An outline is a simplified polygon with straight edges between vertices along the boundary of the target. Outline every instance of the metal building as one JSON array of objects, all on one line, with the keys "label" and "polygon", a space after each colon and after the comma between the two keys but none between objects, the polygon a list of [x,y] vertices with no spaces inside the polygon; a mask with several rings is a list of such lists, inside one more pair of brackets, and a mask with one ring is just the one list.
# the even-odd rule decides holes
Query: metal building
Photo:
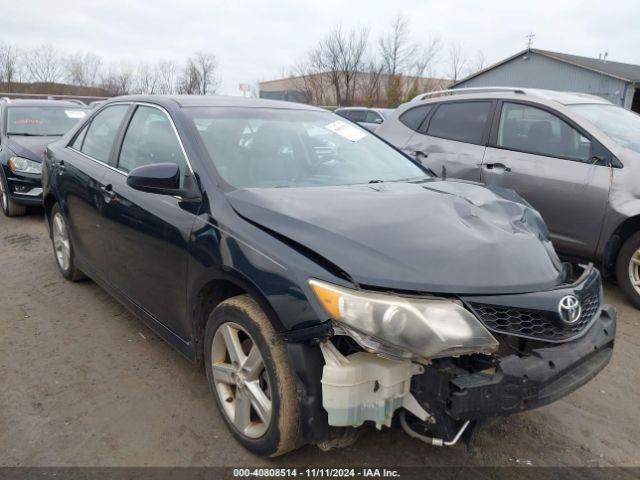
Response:
[{"label": "metal building", "polygon": [[453,84],[452,88],[499,86],[508,86],[538,88],[555,90],[580,92],[598,95],[616,104],[640,113],[640,65],[636,65],[610,61],[606,57],[598,59],[548,51],[533,48],[519,52],[512,56],[471,75]]}]

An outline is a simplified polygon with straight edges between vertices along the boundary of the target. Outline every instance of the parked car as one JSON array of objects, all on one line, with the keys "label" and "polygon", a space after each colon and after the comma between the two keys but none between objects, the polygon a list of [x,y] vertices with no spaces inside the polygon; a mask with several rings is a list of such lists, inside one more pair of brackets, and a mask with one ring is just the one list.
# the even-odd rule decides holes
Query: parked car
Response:
[{"label": "parked car", "polygon": [[434,98],[424,95],[399,107],[376,133],[397,147],[418,158],[437,173],[445,171],[447,176],[514,189],[541,213],[550,230],[555,249],[562,255],[574,261],[595,261],[606,275],[615,275],[620,286],[632,303],[640,309],[640,190],[637,180],[640,176],[640,116],[592,95],[528,89],[480,89],[450,90],[447,95]]},{"label": "parked car", "polygon": [[306,105],[257,99],[187,96],[130,96],[108,100],[68,134],[48,147],[43,175],[45,209],[57,264],[64,278],[77,281],[87,274],[190,360],[203,365],[216,402],[233,436],[251,452],[274,457],[304,444],[342,445],[364,421],[388,427],[396,416],[407,433],[435,445],[452,445],[481,418],[505,415],[545,405],[580,387],[605,367],[611,357],[615,333],[615,310],[603,304],[600,275],[591,265],[575,273],[557,258],[541,216],[512,191],[430,177],[426,169],[367,131],[324,110]]},{"label": "parked car", "polygon": [[65,133],[86,114],[86,109],[74,102],[51,100],[15,100],[3,99],[0,103],[0,207],[6,216],[16,216],[24,214],[28,205],[42,205],[41,171],[43,154],[46,145]]},{"label": "parked car", "polygon": [[335,109],[334,113],[349,119],[370,131],[375,131],[393,111],[393,109],[379,108],[347,107],[343,107]]}]

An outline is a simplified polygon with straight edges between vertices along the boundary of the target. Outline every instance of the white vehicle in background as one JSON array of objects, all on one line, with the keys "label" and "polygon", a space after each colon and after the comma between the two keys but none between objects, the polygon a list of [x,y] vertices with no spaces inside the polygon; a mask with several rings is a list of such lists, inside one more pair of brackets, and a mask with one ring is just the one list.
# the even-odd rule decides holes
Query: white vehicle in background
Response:
[{"label": "white vehicle in background", "polygon": [[338,108],[333,112],[335,113],[357,123],[368,130],[374,132],[395,109],[356,107],[344,107],[342,108]]}]

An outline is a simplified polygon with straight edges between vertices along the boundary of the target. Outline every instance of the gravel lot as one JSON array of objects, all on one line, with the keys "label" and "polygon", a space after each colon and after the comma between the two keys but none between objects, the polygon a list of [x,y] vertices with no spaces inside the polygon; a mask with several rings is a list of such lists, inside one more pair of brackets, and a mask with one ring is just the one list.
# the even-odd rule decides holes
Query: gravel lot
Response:
[{"label": "gravel lot", "polygon": [[463,444],[450,448],[431,447],[410,439],[400,429],[378,431],[366,427],[355,446],[323,453],[315,447],[306,447],[271,462],[254,456],[240,447],[226,430],[207,387],[203,370],[193,367],[93,282],[69,283],[58,274],[40,210],[14,220],[0,215],[0,466],[201,466],[298,465],[336,466],[393,465],[569,465],[580,466],[640,465],[640,356],[640,314],[627,303],[615,285],[605,286],[606,300],[618,307],[618,336],[613,360],[603,373],[580,390],[550,406],[502,420],[482,431],[478,438],[479,455],[468,455]]}]

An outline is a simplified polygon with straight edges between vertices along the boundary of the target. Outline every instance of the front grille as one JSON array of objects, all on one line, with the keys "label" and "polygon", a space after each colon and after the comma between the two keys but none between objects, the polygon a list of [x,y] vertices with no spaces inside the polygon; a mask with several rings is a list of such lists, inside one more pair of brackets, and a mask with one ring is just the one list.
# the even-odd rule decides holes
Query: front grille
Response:
[{"label": "front grille", "polygon": [[580,334],[590,323],[600,306],[600,295],[596,293],[584,297],[581,302],[582,311],[580,317],[575,323],[566,324],[560,320],[555,312],[517,308],[502,306],[469,302],[469,306],[488,329],[494,332],[556,342],[567,340]]}]

